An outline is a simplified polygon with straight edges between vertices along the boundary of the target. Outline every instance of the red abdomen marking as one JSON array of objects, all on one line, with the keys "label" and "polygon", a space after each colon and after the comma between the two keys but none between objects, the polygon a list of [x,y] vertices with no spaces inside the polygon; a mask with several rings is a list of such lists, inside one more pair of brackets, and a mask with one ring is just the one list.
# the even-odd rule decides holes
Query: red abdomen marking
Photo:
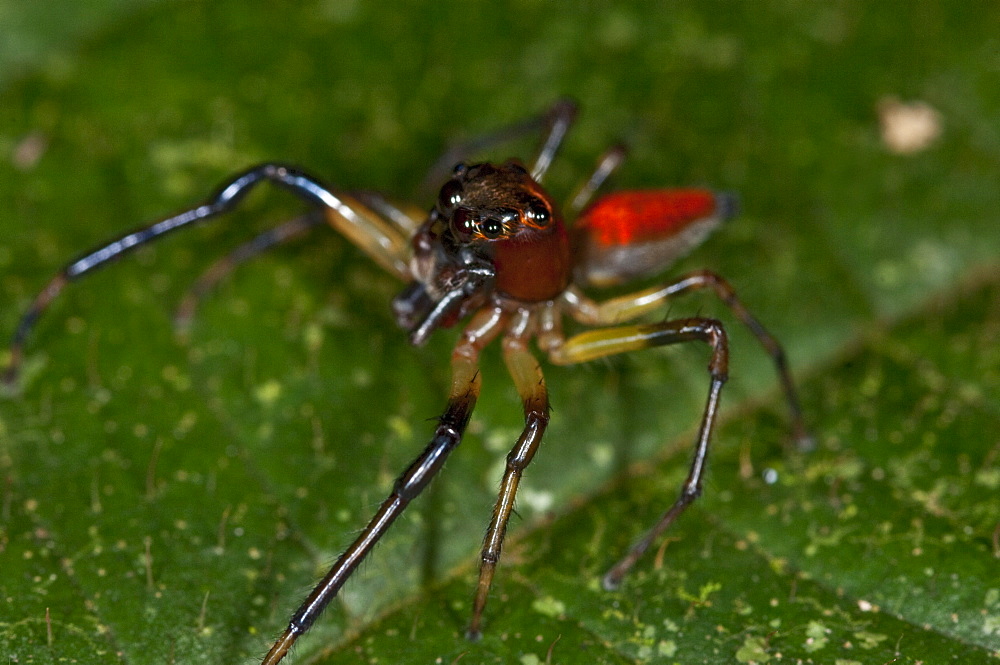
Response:
[{"label": "red abdomen marking", "polygon": [[671,190],[648,190],[616,192],[601,198],[583,213],[572,230],[575,274],[578,281],[600,286],[615,284],[662,271],[678,258],[698,245],[722,222],[735,214],[736,202],[735,196],[697,189],[675,189]]},{"label": "red abdomen marking", "polygon": [[716,212],[717,202],[715,193],[704,190],[643,190],[616,192],[601,198],[582,215],[575,226],[579,229],[586,229],[595,241],[603,245],[627,245],[639,242],[647,242],[676,234],[692,222],[711,216]]}]

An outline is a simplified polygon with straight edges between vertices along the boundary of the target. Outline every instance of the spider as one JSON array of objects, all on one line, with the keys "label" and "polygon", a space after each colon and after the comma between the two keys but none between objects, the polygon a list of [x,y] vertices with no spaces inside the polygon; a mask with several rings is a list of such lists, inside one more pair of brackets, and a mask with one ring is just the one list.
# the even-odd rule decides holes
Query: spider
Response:
[{"label": "spider", "polygon": [[[225,182],[207,202],[121,236],[65,266],[35,298],[13,334],[7,380],[12,382],[22,359],[24,343],[40,314],[68,283],[170,232],[231,211],[258,183],[271,182],[292,192],[316,210],[261,235],[216,265],[199,281],[181,309],[180,321],[189,320],[196,298],[235,265],[310,228],[327,222],[382,267],[408,284],[391,304],[397,321],[413,345],[420,346],[438,329],[464,324],[451,355],[451,380],[449,398],[428,445],[396,479],[392,490],[365,527],[298,608],[263,660],[263,665],[277,665],[299,637],[307,631],[408,504],[422,492],[460,442],[480,393],[479,355],[487,345],[500,338],[502,355],[523,404],[524,428],[509,454],[481,552],[479,573],[467,635],[477,639],[521,477],[537,451],[549,420],[549,400],[540,364],[529,347],[532,342],[554,364],[565,365],[665,345],[699,341],[710,347],[708,394],[694,446],[694,456],[678,497],[646,534],[603,576],[603,587],[613,590],[648,549],[701,493],[709,448],[728,371],[728,340],[723,324],[712,318],[697,317],[634,323],[677,296],[698,290],[712,291],[753,334],[772,358],[791,413],[793,433],[801,443],[809,441],[782,347],[740,301],[727,280],[704,269],[622,296],[597,301],[585,294],[584,288],[612,286],[661,272],[736,213],[735,196],[698,189],[619,191],[593,200],[598,189],[624,159],[624,147],[608,149],[567,206],[565,217],[541,183],[577,113],[574,103],[562,99],[542,114],[470,142],[443,157],[440,163],[528,133],[540,133],[543,140],[530,167],[514,159],[501,163],[459,163],[441,187],[433,207],[425,214],[395,205],[377,193],[337,191],[301,169],[277,163],[257,165]],[[565,316],[593,329],[567,337],[562,330]]]}]

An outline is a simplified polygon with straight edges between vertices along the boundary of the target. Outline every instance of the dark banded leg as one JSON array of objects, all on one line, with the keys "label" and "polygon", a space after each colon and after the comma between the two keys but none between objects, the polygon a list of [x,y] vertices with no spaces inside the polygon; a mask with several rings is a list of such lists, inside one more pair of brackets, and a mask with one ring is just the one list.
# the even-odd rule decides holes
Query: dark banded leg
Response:
[{"label": "dark banded leg", "polygon": [[704,270],[691,273],[674,282],[674,290],[670,295],[677,295],[696,290],[711,289],[725,306],[730,309],[736,318],[748,328],[771,358],[780,381],[791,416],[792,434],[799,448],[803,450],[808,450],[814,448],[814,440],[805,426],[796,388],[790,372],[785,351],[781,345],[746,307],[738,297],[729,282],[714,272]]},{"label": "dark banded leg", "polygon": [[540,366],[527,347],[526,339],[516,338],[505,338],[503,344],[504,359],[522,400],[525,417],[525,427],[517,442],[507,456],[504,474],[490,524],[487,530],[481,555],[480,574],[473,606],[472,616],[467,633],[468,639],[479,639],[481,632],[481,619],[488,597],[497,564],[500,558],[503,543],[521,477],[538,448],[549,419],[549,404],[547,392]]},{"label": "dark banded leg", "polygon": [[669,283],[648,288],[633,294],[618,297],[599,303],[587,303],[582,306],[590,310],[588,314],[577,317],[591,324],[610,324],[633,319],[648,313],[662,306],[668,299],[697,290],[710,289],[738,320],[748,328],[771,358],[780,381],[791,416],[793,435],[800,449],[807,450],[814,446],[814,442],[804,423],[795,385],[789,369],[785,352],[780,344],[738,298],[733,287],[722,277],[711,271],[703,270],[689,273]]},{"label": "dark banded leg", "polygon": [[273,645],[261,665],[275,665],[280,662],[297,639],[307,631],[337,594],[354,571],[405,508],[427,485],[442,467],[447,457],[460,442],[479,394],[481,382],[478,367],[479,352],[501,331],[504,318],[501,312],[493,310],[483,310],[472,319],[452,355],[452,384],[447,408],[441,417],[430,442],[425,449],[396,480],[392,492],[354,542],[339,558],[293,615],[286,630]]},{"label": "dark banded leg", "polygon": [[478,394],[478,383],[470,385],[467,394],[452,397],[435,431],[433,438],[424,451],[396,481],[392,493],[383,503],[359,537],[341,556],[293,615],[286,630],[276,642],[263,660],[263,665],[273,665],[279,662],[298,638],[308,630],[331,601],[364,558],[413,499],[420,493],[442,466],[447,456],[460,442]]},{"label": "dark banded leg", "polygon": [[172,232],[230,211],[260,182],[270,181],[290,191],[314,206],[330,209],[346,217],[357,217],[354,212],[340,197],[314,177],[289,166],[270,163],[251,168],[226,183],[205,203],[158,222],[139,228],[93,250],[74,261],[61,270],[38,295],[21,319],[10,344],[11,361],[4,374],[4,380],[9,383],[15,380],[22,360],[24,344],[38,318],[67,284],[92,271]]},{"label": "dark banded leg", "polygon": [[606,573],[602,581],[604,587],[609,590],[617,588],[625,575],[646,551],[701,493],[709,446],[717,416],[721,390],[728,377],[728,345],[727,336],[721,324],[716,320],[701,318],[689,318],[666,321],[658,324],[625,326],[584,332],[565,341],[563,345],[550,353],[551,360],[558,364],[576,363],[616,354],[691,341],[701,341],[711,345],[712,353],[708,368],[710,379],[708,396],[696,440],[694,457],[678,498],[651,529],[633,546],[627,554]]},{"label": "dark banded leg", "polygon": [[42,290],[35,298],[20,320],[11,340],[9,348],[9,363],[3,373],[2,378],[4,384],[11,385],[15,383],[23,361],[24,343],[41,314],[46,310],[54,299],[69,282],[71,278],[65,276],[65,271],[56,275]]}]

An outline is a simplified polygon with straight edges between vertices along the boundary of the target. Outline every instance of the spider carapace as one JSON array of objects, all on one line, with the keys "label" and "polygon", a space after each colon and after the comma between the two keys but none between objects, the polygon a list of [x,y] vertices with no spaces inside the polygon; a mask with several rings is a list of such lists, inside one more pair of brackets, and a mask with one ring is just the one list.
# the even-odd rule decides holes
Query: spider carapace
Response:
[{"label": "spider carapace", "polygon": [[[699,189],[624,191],[593,197],[625,155],[620,145],[609,149],[561,212],[541,183],[576,113],[574,104],[561,100],[545,113],[459,147],[452,154],[461,156],[533,131],[544,136],[530,169],[518,161],[458,165],[441,188],[430,214],[417,213],[374,193],[338,191],[299,169],[272,163],[257,166],[229,180],[205,203],[106,243],[66,266],[35,298],[14,334],[7,380],[14,380],[27,336],[42,312],[67,283],[169,232],[231,211],[256,184],[267,180],[293,192],[316,210],[261,235],[209,270],[182,306],[180,320],[188,320],[197,297],[235,265],[316,225],[329,224],[407,285],[392,303],[395,317],[414,345],[423,344],[436,329],[462,325],[451,359],[450,395],[428,445],[399,477],[369,523],[299,607],[262,662],[275,665],[311,625],[402,511],[426,486],[461,440],[480,392],[478,360],[483,347],[500,337],[503,357],[523,403],[525,426],[509,454],[481,552],[480,571],[467,635],[477,637],[520,479],[536,452],[549,419],[549,402],[542,371],[530,343],[555,364],[569,364],[659,346],[699,340],[710,347],[708,395],[696,438],[690,470],[679,495],[653,527],[603,576],[604,587],[613,589],[650,546],[701,492],[707,455],[728,365],[728,338],[720,321],[699,317],[637,322],[678,295],[707,288],[753,333],[773,359],[790,409],[795,436],[806,439],[795,391],[781,347],[737,297],[731,285],[713,272],[699,271],[625,295],[599,301],[585,295],[584,288],[613,285],[660,273],[735,213],[735,197]],[[566,316],[591,329],[567,337],[562,330]]]}]

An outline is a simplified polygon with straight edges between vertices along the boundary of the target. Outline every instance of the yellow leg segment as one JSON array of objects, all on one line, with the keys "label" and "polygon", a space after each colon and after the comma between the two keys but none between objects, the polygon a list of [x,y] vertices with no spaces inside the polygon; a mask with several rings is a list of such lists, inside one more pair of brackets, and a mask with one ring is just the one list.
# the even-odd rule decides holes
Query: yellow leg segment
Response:
[{"label": "yellow leg segment", "polygon": [[701,493],[709,446],[717,416],[721,389],[728,377],[728,343],[726,333],[718,321],[702,318],[688,318],[647,325],[634,325],[590,331],[574,336],[550,352],[550,359],[557,364],[576,363],[616,354],[654,347],[691,341],[701,341],[711,345],[712,353],[708,368],[710,376],[709,392],[695,444],[695,455],[679,496],[653,527],[603,578],[603,586],[610,590],[618,587],[623,577],[660,536]]},{"label": "yellow leg segment", "polygon": [[[793,434],[801,449],[808,449],[814,445],[803,421],[796,390],[789,371],[785,352],[778,342],[740,300],[732,287],[724,278],[710,271],[694,271],[666,284],[657,285],[631,294],[596,302],[577,291],[568,291],[571,315],[580,322],[592,325],[615,325],[634,320],[652,313],[661,308],[672,298],[698,290],[709,290],[749,329],[772,359],[791,413]],[[564,362],[578,362],[621,352],[614,349],[615,345],[629,346],[633,341],[587,338],[585,332],[576,347],[568,351],[572,355],[581,355],[579,359]],[[639,341],[633,348],[645,348]],[[601,345],[608,345],[606,353]]]},{"label": "yellow leg segment", "polygon": [[549,419],[549,401],[541,369],[537,361],[527,348],[526,339],[509,337],[503,340],[504,359],[523,403],[525,418],[525,427],[517,442],[508,455],[504,474],[490,524],[487,530],[481,555],[480,575],[474,600],[472,616],[467,634],[470,639],[478,638],[481,631],[481,619],[488,597],[497,564],[500,558],[502,546],[510,516],[514,507],[515,497],[521,477],[538,448]]}]

